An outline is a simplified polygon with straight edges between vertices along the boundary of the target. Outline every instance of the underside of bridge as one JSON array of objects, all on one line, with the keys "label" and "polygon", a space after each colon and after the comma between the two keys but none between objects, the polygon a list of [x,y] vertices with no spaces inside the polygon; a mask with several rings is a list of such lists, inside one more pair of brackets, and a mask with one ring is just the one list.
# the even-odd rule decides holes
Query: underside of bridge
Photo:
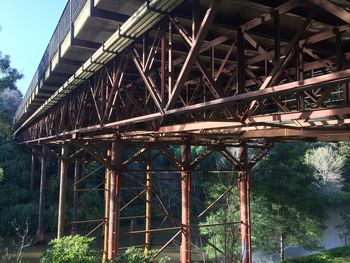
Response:
[{"label": "underside of bridge", "polygon": [[[92,191],[103,191],[105,214],[90,234],[100,228],[104,229],[104,260],[114,258],[119,250],[119,221],[143,217],[146,228],[142,231],[131,231],[130,235],[143,233],[145,237],[144,248],[151,249],[151,235],[156,232],[171,231],[176,233],[161,247],[160,253],[175,239],[181,238],[180,257],[182,263],[191,262],[191,243],[201,228],[211,226],[199,224],[200,219],[234,188],[234,184],[203,211],[197,214],[191,214],[191,178],[199,174],[230,173],[236,175],[240,199],[240,221],[225,223],[239,225],[242,246],[241,263],[252,262],[249,195],[251,169],[268,151],[276,141],[341,141],[350,139],[350,65],[350,4],[344,0],[272,1],[264,0],[193,0],[189,1],[173,0],[130,1],[90,0],[80,2],[77,14],[70,13],[69,29],[59,37],[57,50],[47,57],[45,66],[36,76],[17,113],[15,139],[41,155],[41,185],[38,239],[44,239],[44,224],[43,219],[47,156],[52,156],[60,161],[60,187],[58,225],[58,237],[65,235],[65,209],[68,165],[74,165],[72,234],[77,233],[79,221],[77,217],[79,185],[93,174],[105,168],[105,178]],[[172,215],[154,186],[154,174],[171,175],[174,182],[181,182],[181,218]],[[201,169],[201,162],[215,152],[220,154],[232,165],[224,169]],[[144,200],[146,214],[121,218],[120,213],[138,199]],[[151,219],[160,214],[174,226],[165,228],[151,228]],[[82,176],[82,164],[98,162],[101,167]],[[169,168],[157,167],[157,159],[160,155],[169,161]],[[124,189],[135,196],[123,204],[120,200]],[[202,153],[191,157],[191,146],[202,146]],[[181,149],[181,158],[171,153],[174,148]],[[68,1],[67,8],[71,10],[77,1]],[[238,148],[238,156],[233,155],[230,148]]]}]

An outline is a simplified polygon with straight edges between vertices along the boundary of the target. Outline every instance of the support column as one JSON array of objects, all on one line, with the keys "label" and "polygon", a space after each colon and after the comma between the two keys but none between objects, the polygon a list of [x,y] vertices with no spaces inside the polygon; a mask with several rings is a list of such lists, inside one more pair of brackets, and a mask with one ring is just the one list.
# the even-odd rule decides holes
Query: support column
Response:
[{"label": "support column", "polygon": [[181,173],[181,181],[182,203],[182,218],[181,222],[182,226],[181,242],[180,253],[180,263],[191,263],[191,250],[190,227],[190,201],[191,179],[190,165],[191,157],[190,155],[191,153],[190,145],[187,141],[182,147],[182,155],[183,169]]},{"label": "support column", "polygon": [[172,24],[169,20],[169,24],[168,43],[168,99],[170,99],[173,88],[173,67],[172,52],[173,46],[172,41],[173,43],[172,28]]},{"label": "support column", "polygon": [[44,223],[45,203],[45,198],[46,178],[46,161],[47,163],[46,157],[47,157],[46,153],[46,149],[42,146],[41,159],[41,172],[40,187],[39,204],[38,227],[36,235],[36,239],[35,243],[38,244],[43,244],[45,241],[45,227]]},{"label": "support column", "polygon": [[77,234],[77,224],[73,222],[76,222],[78,217],[77,215],[78,213],[78,185],[77,183],[81,176],[81,161],[80,159],[76,159],[75,161],[74,172],[74,176],[73,193],[72,212],[72,221],[73,221],[71,229],[71,235],[73,236]]},{"label": "support column", "polygon": [[61,151],[61,155],[62,159],[60,163],[60,182],[59,195],[58,216],[58,225],[57,238],[61,238],[64,234],[65,224],[65,212],[66,194],[66,190],[67,170],[67,165],[68,149],[68,145],[63,143]]},{"label": "support column", "polygon": [[120,140],[117,140],[112,143],[111,162],[114,169],[110,174],[110,179],[109,212],[110,218],[109,216],[108,243],[108,259],[113,259],[117,255],[119,247],[119,234],[120,212],[120,201],[121,179],[121,173],[119,169],[121,166],[121,154],[122,146]]},{"label": "support column", "polygon": [[[105,189],[104,194],[105,210],[105,216],[104,221],[105,219],[104,230],[104,235],[103,252],[102,263],[105,263],[107,259],[108,253],[108,244],[109,224],[109,211],[110,191],[110,170],[106,168],[105,171]],[[108,159],[110,157],[111,153],[111,152],[109,149],[107,152]]]},{"label": "support column", "polygon": [[35,162],[36,164],[35,155],[35,150],[33,149],[32,148],[31,164],[31,175],[30,186],[30,190],[32,191],[34,190],[35,182]]},{"label": "support column", "polygon": [[160,70],[161,84],[160,86],[161,90],[161,99],[162,107],[166,106],[165,105],[165,98],[166,80],[166,60],[165,56],[166,48],[166,37],[165,28],[166,27],[162,26],[161,31],[161,66]]},{"label": "support column", "polygon": [[145,227],[145,231],[146,229],[145,236],[145,254],[150,248],[151,250],[151,233],[149,232],[151,229],[151,201],[152,187],[151,183],[152,175],[151,169],[152,171],[152,150],[148,148],[147,153],[147,166],[146,171],[147,169],[146,178],[146,208]]},{"label": "support column", "polygon": [[242,168],[238,173],[238,181],[240,200],[240,221],[241,249],[241,263],[251,263],[251,249],[250,226],[250,216],[249,191],[250,187],[249,176],[249,170],[247,167],[247,148],[248,147],[244,146],[240,148],[240,161]]}]

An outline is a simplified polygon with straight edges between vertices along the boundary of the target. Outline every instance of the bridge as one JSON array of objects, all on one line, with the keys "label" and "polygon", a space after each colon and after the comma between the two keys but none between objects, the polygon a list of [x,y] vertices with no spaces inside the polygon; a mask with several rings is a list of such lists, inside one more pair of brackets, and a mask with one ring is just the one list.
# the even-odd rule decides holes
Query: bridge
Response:
[{"label": "bridge", "polygon": [[[91,175],[81,176],[81,163],[96,162],[105,170],[105,177],[101,184],[90,190],[101,190],[104,195],[104,216],[90,234],[100,228],[104,229],[103,261],[114,258],[120,249],[119,230],[122,209],[129,207],[137,199],[144,200],[146,214],[139,216],[145,218],[144,245],[146,250],[151,248],[151,234],[169,229],[150,227],[154,213],[160,214],[173,225],[174,235],[161,247],[160,253],[176,238],[181,238],[180,259],[182,263],[191,262],[191,237],[198,234],[198,228],[208,227],[197,222],[233,189],[228,190],[198,215],[191,214],[191,178],[199,173],[207,175],[213,172],[232,173],[237,174],[240,202],[240,221],[226,224],[239,224],[242,246],[241,263],[251,263],[251,240],[249,194],[251,169],[268,151],[276,141],[337,141],[350,140],[350,106],[350,4],[343,0],[274,1],[266,0],[191,0],[128,0],[116,2],[112,0],[69,0],[15,117],[15,139],[41,156],[41,184],[37,240],[44,239],[44,205],[47,156],[57,158],[60,163],[60,188],[57,238],[64,235],[66,217],[67,165],[74,164],[73,232],[77,232],[79,222],[77,218],[79,184]],[[153,187],[152,175],[167,172],[181,183],[181,218],[172,215]],[[235,170],[202,169],[200,163],[215,152],[221,154]],[[131,184],[143,188],[128,203],[120,204],[121,192]],[[157,167],[156,158],[160,154],[172,164],[166,169]],[[203,152],[195,157],[191,156],[191,146],[203,146]],[[172,154],[170,146],[181,149],[182,155],[180,159]],[[239,156],[233,156],[229,148],[239,148]],[[134,163],[142,165],[135,168]]]}]

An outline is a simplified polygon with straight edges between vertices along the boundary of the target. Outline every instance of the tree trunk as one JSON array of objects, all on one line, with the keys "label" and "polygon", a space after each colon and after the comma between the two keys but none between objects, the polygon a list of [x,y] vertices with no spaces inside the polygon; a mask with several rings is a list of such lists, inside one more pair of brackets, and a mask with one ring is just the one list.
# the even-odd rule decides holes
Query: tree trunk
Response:
[{"label": "tree trunk", "polygon": [[39,202],[38,223],[38,227],[36,235],[36,239],[35,244],[41,244],[45,243],[45,227],[44,223],[45,203],[45,198],[46,178],[46,163],[47,161],[46,156],[46,152],[45,148],[42,148],[41,159],[41,174],[40,189]]},{"label": "tree trunk", "polygon": [[34,150],[32,150],[31,163],[31,175],[30,186],[30,190],[33,191],[35,186],[35,167],[36,161],[35,154]]},{"label": "tree trunk", "polygon": [[280,235],[280,258],[282,262],[285,258],[285,240],[284,235],[282,232]]}]

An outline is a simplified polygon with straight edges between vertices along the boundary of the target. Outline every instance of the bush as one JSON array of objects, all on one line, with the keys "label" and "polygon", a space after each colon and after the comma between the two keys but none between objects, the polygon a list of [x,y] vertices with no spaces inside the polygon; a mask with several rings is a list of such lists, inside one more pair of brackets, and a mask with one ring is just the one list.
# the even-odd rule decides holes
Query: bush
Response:
[{"label": "bush", "polygon": [[78,235],[75,236],[68,236],[50,241],[49,245],[51,246],[44,254],[43,258],[41,259],[41,263],[95,263],[100,262],[97,251],[91,248],[94,238],[83,237]]},{"label": "bush", "polygon": [[[132,247],[128,249],[124,252],[119,254],[116,259],[112,260],[113,261],[108,261],[108,263],[149,263],[156,262],[152,260],[153,256],[159,251],[155,250],[150,250],[146,253],[145,254],[143,249],[141,249]],[[170,258],[168,257],[164,257],[159,259],[158,263],[166,263],[170,262]]]},{"label": "bush", "polygon": [[282,263],[350,263],[350,247],[341,247],[339,248],[331,249],[320,253],[303,257],[293,259],[289,259],[281,262]]}]

